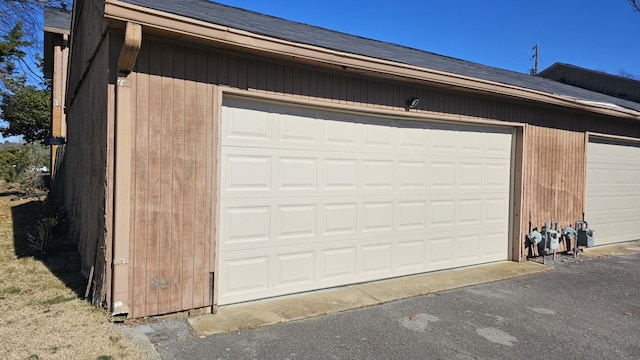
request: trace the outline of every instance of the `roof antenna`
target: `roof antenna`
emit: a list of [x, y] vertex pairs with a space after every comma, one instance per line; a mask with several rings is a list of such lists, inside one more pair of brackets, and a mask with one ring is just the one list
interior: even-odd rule
[[538, 70], [539, 52], [539, 47], [537, 43], [532, 49], [533, 50], [535, 50], [535, 54], [531, 56], [531, 59], [535, 59], [535, 63], [534, 68], [530, 70], [530, 75], [536, 76], [538, 74]]

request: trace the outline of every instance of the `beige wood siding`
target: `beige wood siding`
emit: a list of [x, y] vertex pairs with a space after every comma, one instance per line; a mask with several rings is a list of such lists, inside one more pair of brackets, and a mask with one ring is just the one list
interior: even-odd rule
[[[53, 63], [53, 68], [51, 80], [52, 99], [51, 108], [52, 115], [51, 120], [51, 137], [66, 137], [66, 116], [64, 112], [68, 60], [69, 50], [67, 42], [62, 34], [54, 34]], [[58, 155], [59, 146], [53, 144], [50, 150], [50, 160], [51, 182], [55, 183], [56, 167], [56, 159]]]
[[215, 160], [213, 150], [216, 145], [212, 103], [215, 89], [208, 81], [210, 63], [206, 52], [152, 42], [138, 55], [137, 72], [133, 74], [135, 99], [134, 103], [136, 120], [133, 126], [132, 191], [131, 207], [132, 311], [133, 317], [193, 309], [210, 305], [209, 280], [215, 217], [213, 212], [215, 179]]
[[266, 60], [255, 56], [160, 41], [146, 36], [133, 74], [136, 101], [131, 177], [134, 190], [131, 199], [132, 313], [133, 317], [186, 310], [210, 305], [208, 275], [214, 271], [216, 218], [218, 111], [216, 100], [217, 86], [221, 85], [264, 94], [282, 95], [332, 104], [338, 104], [403, 113], [406, 99], [417, 95], [421, 100], [419, 108], [411, 111], [426, 117], [475, 122], [494, 121], [529, 123], [524, 141], [516, 147], [525, 151], [523, 210], [518, 224], [514, 225], [514, 261], [528, 255], [524, 246], [530, 212], [533, 226], [541, 226], [544, 221], [558, 220], [563, 226], [581, 217], [584, 207], [584, 132], [587, 128], [610, 134], [640, 136], [640, 130], [634, 123], [527, 103], [518, 103], [504, 98], [456, 92], [440, 88], [369, 77], [341, 69], [330, 71]]
[[[584, 133], [575, 131], [563, 130], [532, 125], [527, 128], [527, 161], [525, 165], [525, 189], [523, 203], [523, 231], [527, 234], [531, 227], [540, 230], [545, 222], [557, 221], [560, 227], [572, 225], [578, 220], [582, 219], [584, 208], [584, 190], [585, 182], [584, 171], [585, 149]], [[524, 256], [538, 255], [536, 249], [526, 249]]]

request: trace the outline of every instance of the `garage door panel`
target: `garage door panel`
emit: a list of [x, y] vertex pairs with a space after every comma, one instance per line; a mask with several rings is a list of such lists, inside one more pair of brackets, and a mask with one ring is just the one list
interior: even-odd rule
[[254, 191], [259, 190], [263, 191], [271, 189], [272, 181], [272, 161], [271, 157], [252, 154], [227, 154], [224, 158], [226, 171], [222, 186], [227, 191]]
[[341, 121], [328, 120], [325, 122], [324, 133], [324, 143], [333, 146], [344, 146], [341, 148], [336, 148], [344, 151], [345, 147], [351, 150], [358, 146], [358, 124], [356, 123]]
[[268, 241], [271, 237], [272, 213], [271, 206], [265, 205], [249, 205], [245, 206], [228, 207], [223, 209], [222, 217], [224, 221], [221, 234], [221, 241], [226, 245], [238, 243], [257, 242], [261, 242]]
[[417, 234], [414, 239], [412, 236], [405, 240], [396, 242], [396, 251], [394, 252], [396, 267], [398, 274], [406, 274], [421, 270], [425, 268], [427, 263], [426, 260], [426, 240], [422, 234]]
[[[511, 148], [512, 134], [510, 130], [385, 119], [235, 99], [223, 103], [221, 160], [219, 268], [218, 301], [220, 305], [346, 284], [507, 259], [508, 243]], [[260, 270], [258, 279], [240, 279]]]
[[328, 158], [321, 161], [323, 165], [323, 180], [322, 182], [324, 189], [331, 190], [356, 190], [358, 183], [358, 160], [352, 159]]
[[483, 233], [483, 250], [482, 254], [485, 258], [489, 259], [493, 259], [495, 261], [503, 259], [507, 256], [508, 248], [509, 247], [501, 246], [501, 240], [508, 236], [508, 232], [504, 231], [488, 231], [485, 233]]
[[381, 274], [385, 274], [389, 275], [392, 274], [392, 244], [388, 242], [384, 243], [378, 244], [369, 244], [361, 246], [362, 269], [360, 274], [364, 276], [372, 275], [376, 277]]
[[394, 189], [394, 161], [390, 159], [388, 160], [381, 160], [365, 159], [363, 162], [363, 185], [364, 189]]
[[510, 169], [511, 165], [507, 160], [501, 161], [492, 160], [485, 162], [484, 169], [486, 176], [485, 191], [496, 191], [504, 193], [504, 189], [508, 188], [510, 176]]
[[274, 255], [275, 264], [277, 275], [276, 277], [277, 281], [273, 286], [278, 289], [291, 288], [297, 288], [304, 285], [310, 285], [315, 282], [316, 270], [316, 251], [303, 251], [301, 252], [280, 254]]
[[445, 268], [450, 266], [454, 263], [455, 247], [455, 237], [449, 233], [440, 234], [434, 233], [428, 240], [428, 245], [429, 267], [434, 268]]
[[426, 161], [417, 159], [416, 160], [408, 159], [410, 160], [398, 161], [396, 175], [397, 173], [397, 185], [399, 190], [423, 190], [427, 188], [427, 167], [428, 165]]
[[223, 127], [223, 136], [222, 138], [230, 142], [232, 140], [239, 144], [246, 143], [255, 144], [257, 142], [267, 143], [272, 141], [272, 119], [263, 113], [256, 110], [241, 108], [225, 107], [222, 111], [223, 118], [229, 118], [228, 126]]
[[321, 268], [320, 267], [319, 281], [325, 283], [330, 282], [336, 285], [347, 283], [356, 276], [356, 247], [349, 247], [329, 248], [320, 250]]
[[251, 294], [258, 294], [267, 292], [269, 288], [269, 256], [250, 257], [248, 256], [240, 259], [230, 259], [223, 262], [221, 269], [222, 279], [220, 279], [225, 286], [225, 297], [235, 298], [242, 298], [251, 297]]
[[640, 239], [640, 145], [636, 143], [622, 142], [595, 138], [591, 138], [588, 145], [587, 162], [587, 175], [585, 213], [585, 217], [589, 224], [590, 228], [594, 230], [597, 245]]
[[377, 190], [390, 190], [394, 193], [409, 193], [424, 194], [424, 189], [434, 193], [474, 193], [481, 188], [483, 192], [494, 191], [508, 195], [509, 175], [509, 165], [505, 162], [459, 162], [445, 158], [430, 162], [364, 158], [346, 154], [333, 154], [329, 157], [323, 155], [319, 152], [311, 152], [298, 155], [294, 152], [284, 151], [279, 155], [270, 155], [268, 150], [244, 148], [222, 150], [223, 161], [226, 171], [223, 175], [221, 187], [225, 196], [230, 197], [263, 196], [266, 192], [278, 197], [278, 192], [287, 192], [291, 196], [297, 192], [305, 197], [316, 192], [324, 194], [328, 191], [355, 192], [363, 194], [368, 192], [381, 193]]
[[319, 220], [319, 227], [321, 236], [348, 234], [352, 234], [358, 232], [358, 204], [354, 199], [353, 202], [346, 202], [323, 204], [321, 207], [322, 215]]
[[363, 145], [367, 148], [369, 148], [373, 151], [378, 151], [386, 153], [394, 149], [395, 147], [395, 130], [390, 122], [380, 122], [373, 124], [367, 124], [363, 125], [364, 131]]
[[458, 215], [458, 219], [457, 223], [462, 226], [477, 226], [481, 224], [483, 215], [482, 209], [483, 209], [482, 203], [483, 203], [482, 199], [476, 199], [462, 199], [458, 202], [458, 206], [456, 212]]
[[427, 224], [427, 205], [426, 200], [410, 200], [406, 201], [398, 201], [396, 211], [397, 215], [395, 228], [400, 231], [405, 230], [422, 230], [426, 228]]
[[490, 131], [486, 133], [485, 139], [487, 146], [486, 152], [490, 155], [491, 158], [499, 158], [508, 159], [509, 157], [505, 155], [510, 153], [512, 142], [510, 138], [504, 137], [502, 132], [498, 131]]
[[[422, 155], [426, 152], [435, 156], [461, 156], [487, 158], [487, 153], [493, 158], [510, 159], [511, 149], [511, 136], [505, 137], [505, 130], [470, 126], [446, 125], [435, 123], [416, 123], [408, 126], [406, 121], [389, 120], [350, 114], [331, 113], [329, 119], [307, 109], [290, 107], [286, 110], [292, 114], [276, 113], [274, 106], [250, 101], [224, 101], [223, 118], [228, 119], [230, 125], [223, 127], [222, 145], [246, 146], [251, 147], [258, 145], [267, 148], [300, 150], [303, 145], [305, 150], [340, 151], [351, 153], [374, 153], [387, 154], [390, 149], [401, 154], [415, 154]], [[232, 104], [254, 109], [231, 108]], [[310, 114], [314, 114], [315, 118], [306, 118]], [[272, 111], [267, 114], [262, 111]], [[278, 111], [282, 112], [282, 106]]]
[[508, 219], [508, 199], [504, 197], [495, 198], [489, 195], [481, 197], [451, 199], [445, 194], [440, 194], [432, 199], [422, 195], [423, 199], [407, 196], [377, 198], [373, 201], [363, 197], [346, 197], [337, 199], [311, 198], [293, 200], [275, 200], [271, 198], [242, 199], [226, 203], [221, 210], [221, 217], [225, 219], [221, 231], [222, 248], [249, 243], [269, 241], [271, 246], [288, 243], [288, 239], [309, 238], [309, 242], [321, 242], [328, 237], [364, 233], [368, 236], [375, 233], [449, 232], [472, 230], [480, 232], [503, 228]]
[[277, 168], [278, 168], [277, 188], [280, 190], [314, 190], [318, 188], [318, 159], [310, 157], [283, 157], [278, 158]]
[[276, 216], [275, 220], [278, 224], [278, 230], [275, 236], [278, 239], [292, 238], [309, 237], [315, 237], [317, 234], [316, 227], [317, 229], [317, 209], [316, 204], [306, 204], [304, 205], [281, 205], [276, 207]]
[[477, 234], [462, 235], [458, 237], [458, 242], [459, 246], [458, 253], [458, 259], [468, 261], [474, 261], [481, 258], [483, 254], [483, 243], [482, 234]]
[[429, 147], [428, 132], [413, 124], [403, 123], [398, 131], [398, 153], [411, 154], [413, 153], [424, 154]]

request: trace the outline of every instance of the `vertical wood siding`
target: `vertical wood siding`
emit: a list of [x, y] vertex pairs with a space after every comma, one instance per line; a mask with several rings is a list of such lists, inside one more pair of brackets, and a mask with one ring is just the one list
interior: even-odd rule
[[79, 92], [80, 83], [87, 79], [86, 76], [87, 69], [93, 65], [93, 58], [98, 50], [102, 45], [103, 36], [107, 27], [107, 22], [104, 20], [103, 13], [104, 2], [99, 0], [83, 0], [82, 6], [77, 6], [82, 10], [82, 15], [77, 16], [77, 20], [74, 24], [74, 30], [71, 41], [73, 44], [73, 50], [70, 54], [73, 58], [69, 60], [73, 64], [73, 68], [68, 75], [69, 77], [67, 97], [67, 101], [73, 102], [73, 100]]
[[[66, 137], [66, 116], [63, 111], [65, 103], [65, 98], [69, 49], [61, 34], [52, 34], [54, 39], [53, 56], [53, 65], [51, 81], [52, 100], [51, 107], [51, 137]], [[55, 184], [56, 166], [56, 159], [58, 155], [59, 145], [52, 145], [50, 149], [50, 164], [51, 182]]]
[[[528, 127], [526, 163], [525, 168], [525, 189], [523, 203], [523, 222], [522, 227], [526, 234], [532, 227], [540, 230], [545, 222], [557, 221], [559, 228], [573, 224], [582, 217], [584, 209], [584, 198], [585, 176], [584, 172], [585, 150], [584, 133], [573, 131], [555, 129], [533, 125]], [[531, 256], [538, 255], [537, 249], [527, 248], [528, 244], [523, 243], [521, 256]]]
[[92, 303], [101, 307], [107, 306], [108, 278], [106, 260], [107, 240], [110, 236], [107, 223], [111, 213], [105, 186], [109, 181], [107, 166], [109, 157], [107, 140], [112, 137], [108, 123], [109, 119], [108, 76], [109, 53], [107, 43], [102, 43], [91, 63], [78, 90], [83, 96], [77, 97], [72, 106], [68, 108], [67, 118], [69, 122], [67, 143], [64, 160], [58, 165], [64, 168], [64, 179], [56, 179], [65, 183], [64, 204], [69, 222], [69, 237], [77, 243], [82, 262], [82, 271], [87, 277], [94, 269], [91, 290]]
[[113, 141], [112, 113], [113, 99], [110, 95], [110, 89], [114, 88], [109, 82], [109, 58], [112, 53], [108, 43], [108, 35], [104, 36], [107, 25], [102, 12], [103, 2], [96, 0], [84, 0], [82, 14], [74, 25], [73, 50], [69, 55], [70, 69], [65, 98], [67, 127], [66, 131], [67, 139], [63, 158], [56, 165], [61, 176], [56, 176], [56, 188], [61, 181], [64, 189], [63, 199], [69, 226], [69, 238], [76, 242], [82, 262], [82, 274], [91, 276], [90, 301], [98, 307], [108, 307], [111, 283], [109, 268], [111, 255], [110, 251], [112, 205], [112, 189], [113, 149], [111, 145]]
[[135, 130], [132, 154], [132, 183], [135, 191], [132, 197], [132, 316], [136, 317], [181, 311], [210, 305], [209, 274], [215, 270], [214, 257], [216, 209], [217, 106], [214, 94], [218, 84], [253, 91], [377, 109], [403, 109], [408, 98], [416, 96], [422, 100], [416, 111], [428, 115], [452, 114], [462, 117], [529, 123], [524, 141], [526, 163], [521, 167], [525, 175], [521, 232], [513, 235], [521, 246], [514, 253], [526, 256], [525, 235], [529, 227], [529, 213], [534, 227], [547, 221], [556, 220], [563, 226], [580, 218], [584, 207], [584, 133], [586, 129], [618, 135], [640, 136], [640, 131], [634, 123], [531, 104], [510, 102], [503, 99], [451, 92], [436, 88], [376, 79], [348, 72], [332, 71], [268, 61], [258, 57], [159, 41], [146, 37], [134, 73], [130, 74], [135, 81]]
[[215, 180], [213, 149], [216, 145], [213, 130], [213, 85], [208, 82], [210, 62], [206, 53], [200, 50], [182, 48], [152, 41], [139, 55], [135, 77], [135, 125], [132, 178], [135, 190], [132, 196], [132, 252], [133, 267], [132, 316], [137, 317], [152, 314], [159, 314], [210, 306], [209, 276], [211, 264], [214, 218], [209, 205], [213, 203]]

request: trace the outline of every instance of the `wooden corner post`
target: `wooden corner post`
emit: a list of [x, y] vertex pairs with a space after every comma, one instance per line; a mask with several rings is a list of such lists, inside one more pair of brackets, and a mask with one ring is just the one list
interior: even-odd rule
[[141, 26], [137, 24], [127, 23], [124, 42], [120, 54], [118, 62], [118, 75], [115, 92], [115, 133], [114, 146], [115, 150], [114, 199], [114, 217], [112, 273], [112, 298], [111, 308], [112, 316], [131, 316], [130, 307], [130, 292], [129, 285], [130, 257], [129, 250], [130, 240], [129, 236], [130, 230], [131, 167], [132, 135], [132, 125], [134, 118], [132, 102], [134, 97], [132, 90], [132, 81], [128, 76], [133, 69], [138, 52], [141, 46], [142, 34]]

